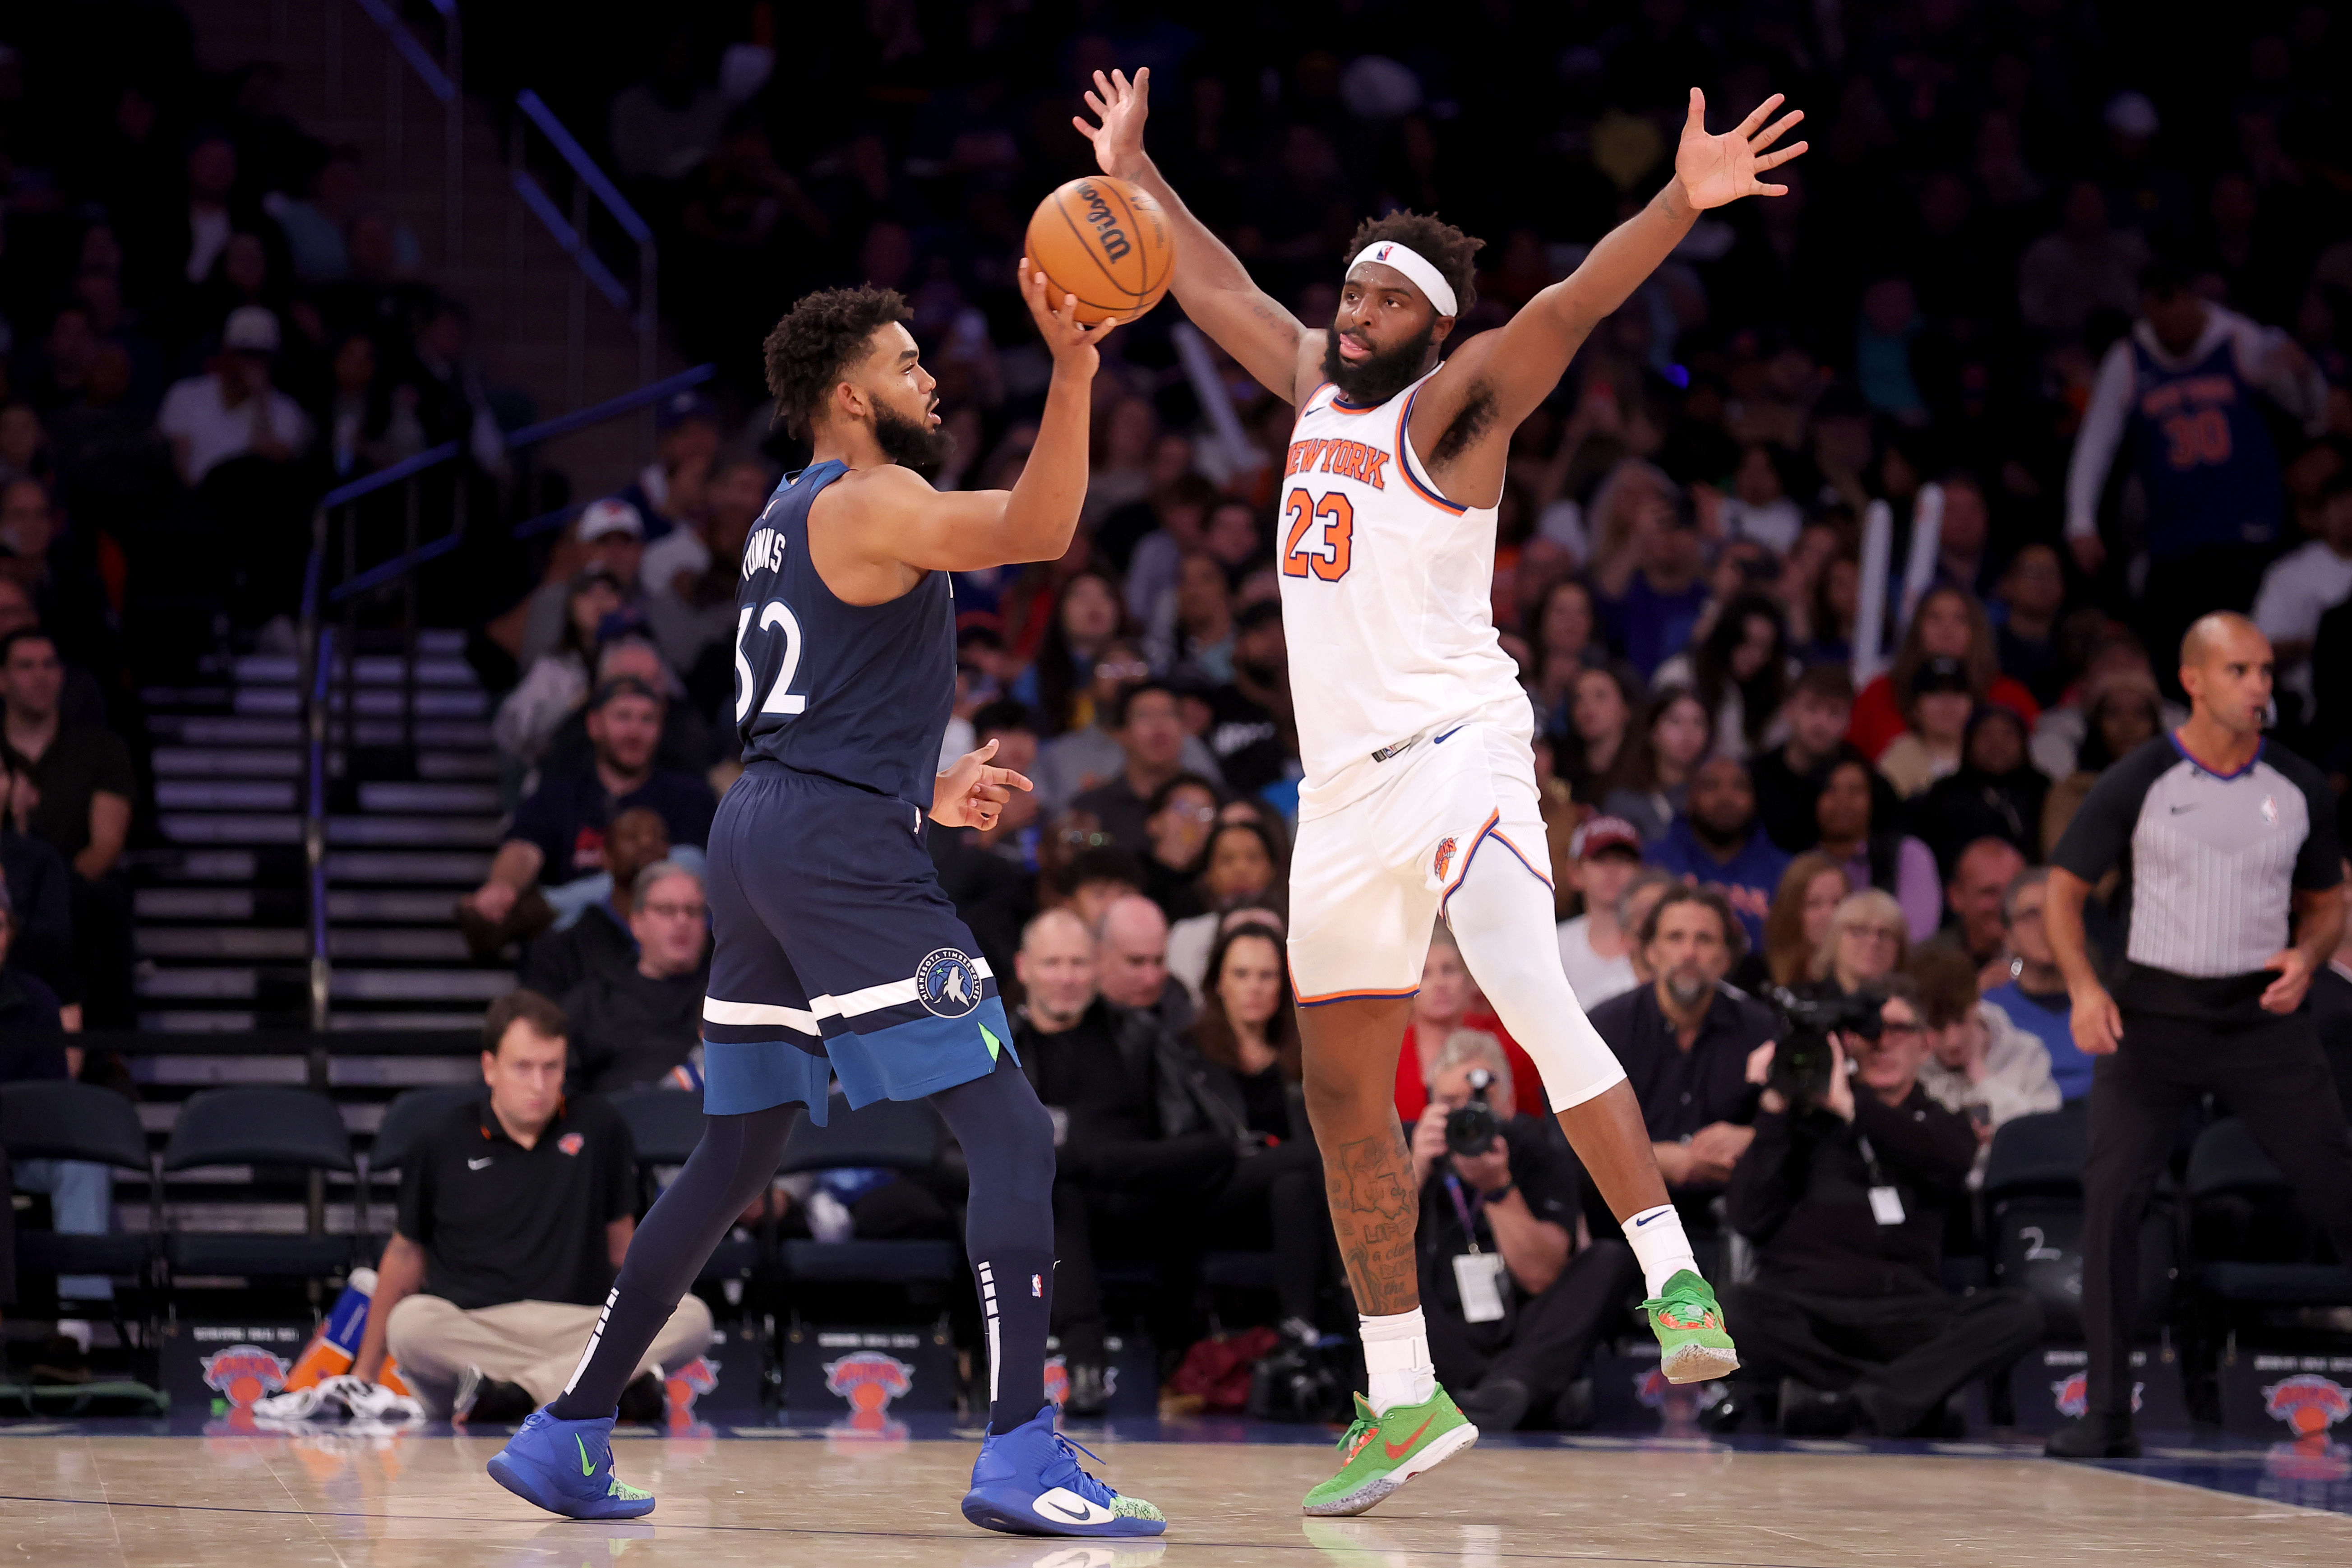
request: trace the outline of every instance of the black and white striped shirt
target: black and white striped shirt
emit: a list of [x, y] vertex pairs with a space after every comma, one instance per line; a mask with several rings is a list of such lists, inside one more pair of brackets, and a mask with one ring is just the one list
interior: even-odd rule
[[2332, 797], [2323, 775], [2306, 761], [2265, 741], [2251, 763], [2225, 775], [2198, 763], [2170, 734], [2137, 747], [2103, 773], [2052, 854], [2052, 863], [2094, 883], [2120, 863], [2125, 876], [2116, 908], [2126, 928], [2125, 970], [2114, 991], [2120, 1005], [2147, 1012], [2195, 1017], [2252, 1017], [2261, 994], [2276, 976], [2262, 965], [2289, 943], [2294, 891], [2334, 888], [2342, 879]]

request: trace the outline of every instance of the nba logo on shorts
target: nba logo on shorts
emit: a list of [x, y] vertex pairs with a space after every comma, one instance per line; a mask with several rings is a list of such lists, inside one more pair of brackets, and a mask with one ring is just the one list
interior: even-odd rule
[[980, 979], [973, 959], [955, 949], [940, 949], [929, 953], [919, 966], [914, 976], [919, 1001], [932, 1015], [949, 1018], [963, 1016], [976, 1010], [982, 999]]
[[1436, 849], [1433, 859], [1433, 868], [1436, 878], [1442, 881], [1446, 876], [1449, 865], [1458, 847], [1456, 838], [1450, 836], [1443, 839]]

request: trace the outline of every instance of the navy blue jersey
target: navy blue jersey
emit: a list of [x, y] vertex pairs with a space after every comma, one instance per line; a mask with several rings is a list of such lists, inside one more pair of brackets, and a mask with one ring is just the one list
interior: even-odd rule
[[746, 763], [764, 758], [803, 773], [827, 777], [930, 810], [941, 738], [951, 715], [955, 686], [954, 612], [949, 576], [934, 571], [900, 598], [866, 607], [845, 604], [827, 588], [809, 555], [807, 519], [817, 494], [848, 471], [845, 464], [828, 460], [805, 468], [779, 486], [746, 543], [739, 583], [733, 710]]
[[2225, 336], [2203, 360], [2179, 370], [2166, 369], [2135, 337], [2132, 345], [2137, 377], [2132, 419], [2147, 508], [2147, 542], [2151, 554], [2161, 559], [2206, 546], [2268, 543], [2275, 535], [2284, 504], [2276, 450], [2251, 385], [2240, 375], [2234, 342]]

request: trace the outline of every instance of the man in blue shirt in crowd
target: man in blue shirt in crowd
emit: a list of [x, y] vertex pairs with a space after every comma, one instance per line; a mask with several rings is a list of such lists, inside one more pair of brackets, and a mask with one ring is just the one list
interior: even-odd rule
[[2041, 1039], [2048, 1049], [2053, 1075], [2065, 1101], [2082, 1100], [2090, 1091], [2094, 1059], [2077, 1048], [2071, 1030], [2071, 998], [2043, 927], [2042, 913], [2047, 896], [2048, 868], [2029, 868], [2013, 879], [2005, 891], [2002, 909], [2009, 952], [2012, 954], [2010, 981], [1984, 992], [1982, 1000], [1999, 1006], [2012, 1023]]
[[1686, 814], [1673, 824], [1666, 837], [1649, 852], [1649, 863], [1722, 895], [1745, 928], [1751, 951], [1761, 947], [1765, 918], [1790, 857], [1774, 844], [1759, 823], [1755, 790], [1745, 763], [1719, 754], [1703, 763], [1691, 778]]

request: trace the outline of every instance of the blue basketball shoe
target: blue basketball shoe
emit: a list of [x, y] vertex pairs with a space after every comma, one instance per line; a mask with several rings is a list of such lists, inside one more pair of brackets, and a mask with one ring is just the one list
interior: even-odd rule
[[1005, 1433], [985, 1435], [961, 1511], [970, 1521], [984, 1529], [1014, 1534], [1094, 1537], [1159, 1536], [1166, 1530], [1164, 1516], [1150, 1502], [1119, 1494], [1079, 1467], [1076, 1455], [1100, 1459], [1055, 1431], [1055, 1408], [1049, 1403], [1030, 1421]]
[[488, 1465], [488, 1475], [507, 1489], [546, 1510], [574, 1519], [597, 1521], [637, 1518], [653, 1511], [656, 1500], [651, 1492], [625, 1484], [614, 1476], [610, 1437], [614, 1417], [566, 1421], [554, 1418], [544, 1406], [533, 1412]]

